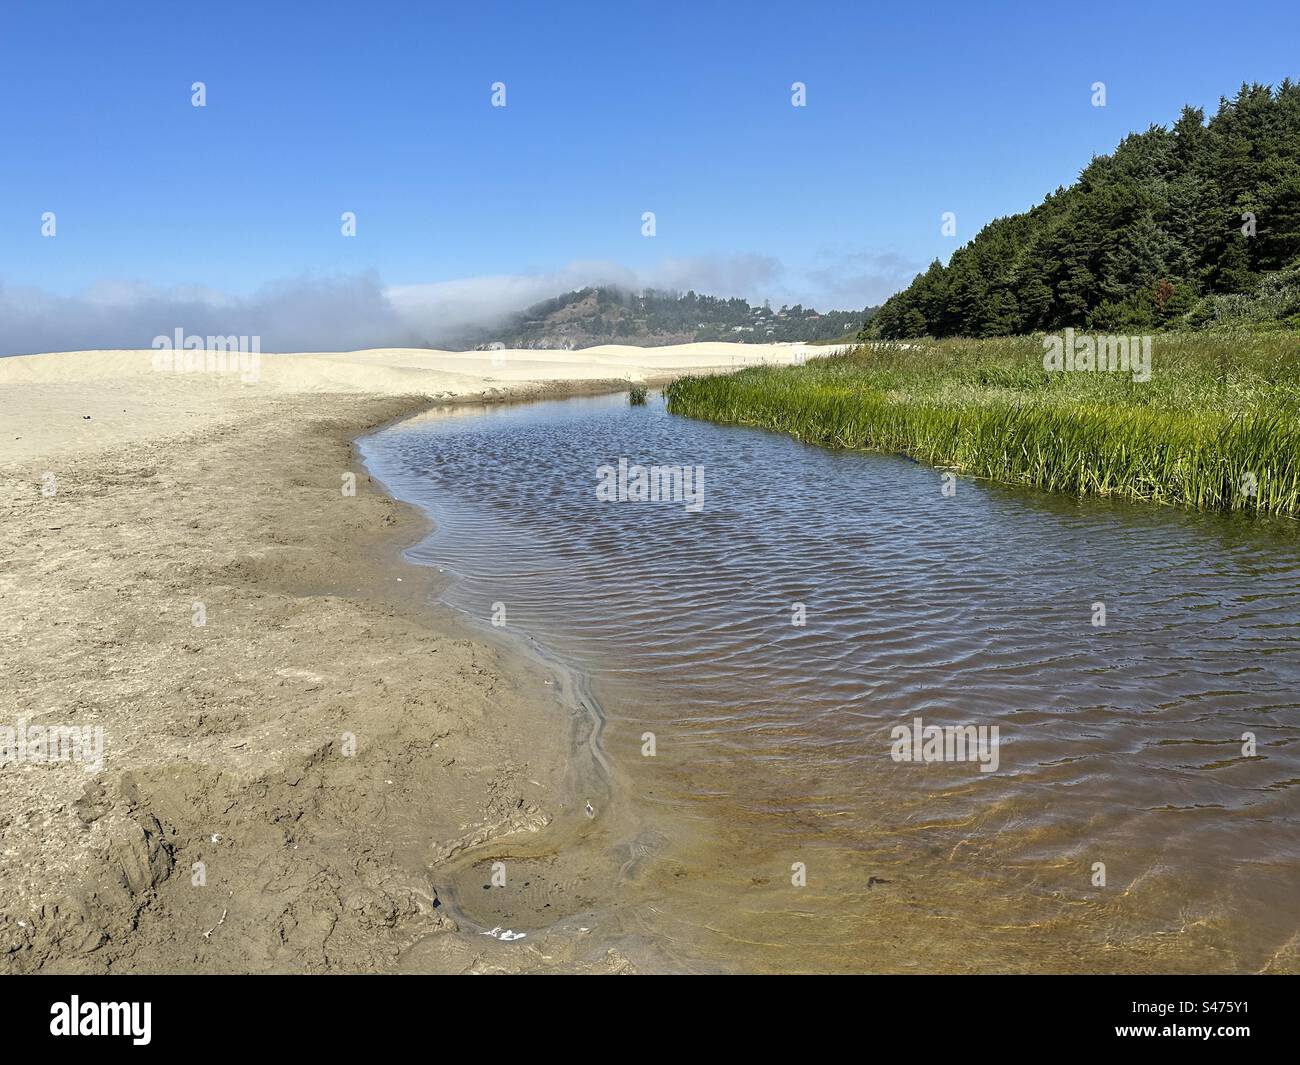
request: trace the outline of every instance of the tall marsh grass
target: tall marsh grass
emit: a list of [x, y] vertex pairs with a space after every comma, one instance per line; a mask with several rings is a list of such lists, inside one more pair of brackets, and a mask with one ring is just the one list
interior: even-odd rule
[[1293, 334], [1198, 334], [1156, 336], [1152, 380], [1140, 384], [1124, 373], [1045, 372], [1040, 339], [916, 341], [866, 346], [790, 368], [756, 367], [730, 375], [681, 378], [666, 390], [670, 411], [677, 414], [770, 429], [827, 447], [882, 449], [980, 477], [1061, 492], [1110, 496], [1203, 508], [1300, 516], [1300, 338]]

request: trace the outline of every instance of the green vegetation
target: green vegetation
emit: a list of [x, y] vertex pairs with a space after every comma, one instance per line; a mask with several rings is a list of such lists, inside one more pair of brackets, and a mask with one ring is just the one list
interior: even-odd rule
[[481, 343], [499, 342], [508, 347], [580, 347], [603, 343], [652, 345], [703, 341], [768, 342], [817, 342], [856, 334], [874, 313], [874, 309], [820, 313], [800, 305], [773, 310], [770, 306], [752, 307], [745, 299], [727, 299], [697, 294], [648, 290], [638, 293], [612, 287], [588, 287], [538, 303], [504, 324]]
[[1042, 368], [1042, 338], [920, 341], [869, 344], [793, 367], [756, 367], [732, 375], [681, 378], [666, 389], [670, 411], [677, 414], [770, 429], [825, 447], [881, 449], [996, 481], [1070, 493], [1101, 495], [1196, 507], [1300, 516], [1300, 353], [1293, 334], [1203, 333], [1161, 335], [1154, 342], [1152, 379], [1144, 384], [1114, 372], [1048, 372]]
[[1276, 90], [1260, 85], [1243, 85], [1234, 100], [1224, 99], [1208, 125], [1201, 110], [1186, 107], [1171, 130], [1159, 125], [1126, 138], [1112, 155], [1094, 158], [1069, 189], [1059, 189], [1028, 212], [992, 221], [944, 267], [937, 260], [905, 290], [887, 301], [862, 335], [883, 338], [1020, 335], [1070, 326], [1104, 332], [1144, 332], [1238, 325], [1300, 326], [1300, 86], [1287, 80]]
[[629, 402], [631, 406], [641, 405], [645, 405], [647, 397], [647, 388], [642, 385], [633, 385], [629, 391]]

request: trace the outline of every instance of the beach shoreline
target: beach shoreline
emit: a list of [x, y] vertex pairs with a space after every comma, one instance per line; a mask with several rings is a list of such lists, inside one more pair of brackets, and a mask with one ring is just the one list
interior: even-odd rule
[[437, 896], [438, 860], [503, 837], [529, 837], [574, 811], [565, 790], [571, 729], [555, 729], [556, 714], [572, 716], [542, 665], [471, 632], [436, 605], [437, 573], [402, 560], [402, 552], [428, 532], [427, 517], [370, 482], [354, 442], [440, 402], [526, 399], [601, 391], [727, 363], [716, 351], [672, 356], [657, 348], [650, 367], [629, 361], [611, 374], [606, 359], [533, 365], [510, 381], [451, 372], [440, 355], [413, 369], [411, 353], [264, 357], [261, 382], [151, 372], [148, 352], [0, 358], [0, 418], [6, 446], [0, 463], [7, 534], [18, 550], [0, 569], [0, 682], [13, 728], [102, 730], [102, 766], [40, 757], [35, 747], [0, 767], [0, 971], [70, 972], [473, 971], [634, 971], [628, 956], [594, 936], [547, 934], [514, 943], [459, 928]]

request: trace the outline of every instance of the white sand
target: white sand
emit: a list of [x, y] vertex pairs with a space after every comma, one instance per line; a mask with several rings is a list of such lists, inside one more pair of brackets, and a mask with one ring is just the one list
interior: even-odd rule
[[829, 347], [798, 344], [699, 343], [651, 348], [608, 344], [573, 351], [516, 349], [459, 352], [422, 349], [377, 349], [339, 353], [260, 354], [252, 366], [247, 355], [197, 352], [175, 354], [226, 360], [225, 369], [190, 373], [158, 368], [161, 353], [151, 350], [112, 350], [54, 353], [0, 358], [0, 461], [17, 461], [68, 449], [101, 447], [194, 429], [222, 418], [241, 397], [285, 393], [419, 394], [444, 399], [525, 395], [560, 381], [620, 381], [658, 383], [683, 374], [732, 369], [761, 363], [787, 364], [832, 351]]

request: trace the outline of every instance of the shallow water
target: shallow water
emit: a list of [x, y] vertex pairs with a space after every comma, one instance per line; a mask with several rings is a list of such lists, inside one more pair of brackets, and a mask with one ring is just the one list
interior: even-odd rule
[[[488, 927], [506, 920], [533, 929], [577, 912], [688, 967], [794, 971], [1247, 971], [1300, 968], [1300, 538], [1294, 524], [1058, 497], [961, 479], [946, 497], [939, 472], [895, 456], [816, 449], [775, 434], [684, 419], [616, 396], [435, 412], [367, 439], [366, 463], [399, 496], [428, 508], [438, 527], [409, 557], [451, 573], [446, 600], [469, 615], [531, 638], [580, 673], [608, 723], [599, 737], [610, 778], [589, 832], [563, 834], [552, 852], [516, 850], [512, 889], [477, 892], [483, 870], [471, 864], [453, 889], [458, 907]], [[598, 467], [628, 462], [704, 467], [703, 504], [598, 500]], [[999, 729], [983, 761], [897, 761], [891, 729], [922, 723]], [[1255, 756], [1243, 754], [1243, 734], [1255, 736]]]

